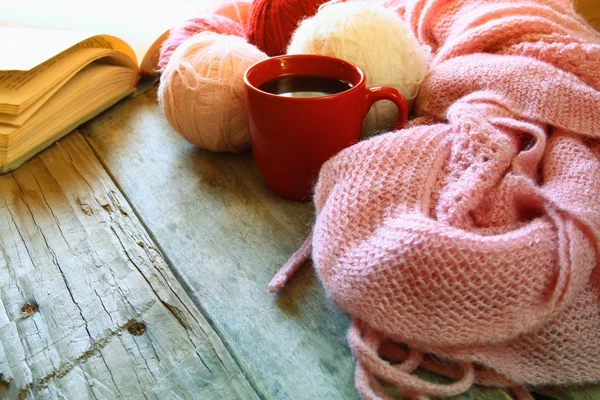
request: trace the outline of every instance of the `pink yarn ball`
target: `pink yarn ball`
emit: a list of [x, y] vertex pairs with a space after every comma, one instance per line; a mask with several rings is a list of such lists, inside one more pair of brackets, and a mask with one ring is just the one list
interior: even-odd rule
[[216, 14], [204, 14], [188, 20], [179, 25], [174, 26], [170, 31], [169, 36], [161, 46], [160, 54], [158, 64], [160, 70], [162, 73], [173, 53], [177, 47], [190, 37], [201, 32], [208, 31], [220, 34], [229, 35], [233, 35], [241, 37], [245, 37], [245, 30], [241, 24], [227, 17]]
[[195, 35], [186, 40], [174, 51], [161, 76], [158, 94], [159, 103], [170, 125], [187, 140], [202, 148], [216, 152], [235, 152], [245, 150], [249, 145], [249, 138], [247, 112], [246, 108], [247, 98], [246, 88], [243, 79], [246, 69], [256, 62], [266, 59], [266, 55], [241, 37], [229, 35], [224, 35], [206, 31]]
[[230, 0], [222, 3], [215, 9], [214, 13], [231, 19], [232, 20], [239, 23], [244, 27], [246, 27], [248, 21], [250, 10], [252, 4], [252, 0], [246, 0], [238, 1], [234, 0]]

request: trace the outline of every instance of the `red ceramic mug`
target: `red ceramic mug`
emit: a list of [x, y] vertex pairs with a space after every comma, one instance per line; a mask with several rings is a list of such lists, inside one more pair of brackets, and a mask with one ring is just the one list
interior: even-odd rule
[[[254, 64], [245, 73], [244, 80], [247, 87], [250, 143], [257, 166], [267, 185], [278, 194], [289, 199], [307, 200], [312, 197], [313, 187], [322, 164], [343, 149], [359, 142], [363, 120], [373, 103], [380, 100], [389, 100], [395, 103], [399, 111], [399, 117], [393, 129], [400, 129], [407, 120], [408, 108], [406, 100], [400, 92], [390, 87], [379, 87], [367, 88], [365, 74], [358, 66], [337, 58], [319, 55], [300, 54], [275, 57]], [[349, 83], [352, 87], [342, 92], [315, 97], [287, 97], [267, 92], [258, 88], [263, 84], [274, 79], [293, 75], [307, 76], [330, 77]]]

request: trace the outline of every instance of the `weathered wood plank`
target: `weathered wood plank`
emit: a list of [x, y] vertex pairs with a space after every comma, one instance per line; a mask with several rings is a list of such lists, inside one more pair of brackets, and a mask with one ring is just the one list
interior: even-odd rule
[[596, 400], [600, 399], [600, 385], [584, 385], [580, 386], [570, 387], [553, 388], [541, 389], [540, 392], [548, 398], [560, 400]]
[[247, 375], [251, 376], [266, 398], [289, 399], [358, 399], [353, 382], [353, 365], [345, 337], [348, 321], [338, 309], [328, 302], [311, 269], [306, 269], [296, 277], [290, 287], [278, 296], [266, 293], [266, 285], [274, 272], [301, 243], [312, 219], [311, 205], [285, 201], [270, 193], [263, 187], [250, 155], [217, 155], [202, 151], [184, 141], [171, 130], [158, 109], [154, 92], [123, 103], [101, 117], [81, 128], [107, 169], [111, 173], [158, 242], [178, 275], [191, 289], [190, 295], [212, 320], [215, 328], [236, 357]]
[[[349, 321], [328, 299], [311, 268], [303, 269], [278, 295], [266, 294], [266, 286], [272, 276], [303, 241], [313, 217], [312, 204], [282, 200], [266, 188], [249, 153], [235, 155], [213, 154], [198, 149], [184, 141], [171, 130], [158, 108], [154, 92], [122, 104], [81, 128], [94, 149], [165, 252], [178, 276], [190, 286], [192, 299], [203, 307], [243, 368], [268, 399], [347, 399], [358, 398], [353, 379], [354, 366], [345, 336]], [[490, 389], [472, 393], [485, 394], [487, 400], [506, 400], [506, 392]]]
[[0, 375], [0, 396], [27, 398], [198, 398], [253, 399], [256, 394], [221, 341], [188, 297], [168, 268], [164, 259], [127, 203], [79, 133], [76, 132], [9, 175], [0, 176]]

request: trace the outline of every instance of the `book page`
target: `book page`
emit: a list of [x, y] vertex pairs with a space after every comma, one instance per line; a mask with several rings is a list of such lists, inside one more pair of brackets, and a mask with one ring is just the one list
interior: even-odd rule
[[0, 113], [18, 114], [33, 104], [42, 97], [63, 84], [80, 70], [92, 61], [105, 58], [104, 62], [120, 65], [131, 69], [137, 72], [137, 66], [129, 57], [109, 49], [93, 47], [89, 48], [77, 48], [68, 50], [28, 71], [0, 71]]
[[28, 107], [21, 112], [17, 114], [13, 114], [0, 112], [0, 124], [11, 125], [17, 127], [21, 126], [40, 108], [68, 81], [70, 77], [56, 85], [36, 100]]
[[[90, 2], [71, 0], [30, 0], [28, 1], [7, 1], [2, 4], [0, 15], [0, 25], [22, 27], [38, 27], [42, 28], [81, 31], [86, 31], [92, 34], [108, 34], [121, 38], [133, 48], [139, 62], [141, 63], [151, 46], [156, 54], [158, 48], [155, 42], [175, 24], [195, 16], [215, 5], [219, 0], [170, 0], [166, 3], [162, 4], [139, 0], [104, 0], [100, 2]], [[156, 66], [156, 58], [155, 54], [149, 54], [147, 58], [155, 61], [146, 63], [145, 72], [151, 73]]]
[[72, 76], [92, 61], [105, 57], [110, 57], [105, 61], [131, 68], [137, 73], [137, 66], [132, 60], [121, 53], [110, 49], [89, 47], [71, 49], [51, 59], [28, 71], [0, 71], [0, 113], [18, 114], [41, 97], [55, 86], [65, 82]]
[[[38, 29], [0, 26], [0, 64], [0, 71], [29, 71], [48, 60], [60, 54], [62, 58], [82, 48], [96, 48], [116, 50], [130, 57], [135, 64], [139, 63], [129, 45], [118, 38], [107, 35], [90, 36], [89, 32], [45, 29]], [[0, 83], [4, 80], [0, 76]]]
[[10, 149], [14, 147], [26, 148], [30, 146], [23, 141], [28, 138], [35, 141], [41, 141], [58, 132], [58, 127], [70, 124], [74, 121], [78, 121], [93, 110], [117, 97], [121, 97], [132, 90], [137, 76], [137, 72], [124, 67], [92, 63], [70, 80], [21, 127], [15, 127], [0, 123], [0, 146]]

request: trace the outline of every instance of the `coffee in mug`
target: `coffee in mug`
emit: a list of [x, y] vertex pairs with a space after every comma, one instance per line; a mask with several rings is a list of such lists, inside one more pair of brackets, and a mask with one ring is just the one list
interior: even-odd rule
[[272, 94], [289, 97], [315, 97], [326, 96], [339, 93], [347, 90], [353, 87], [351, 83], [341, 79], [329, 76], [313, 75], [292, 75], [274, 78], [260, 85], [259, 89]]

